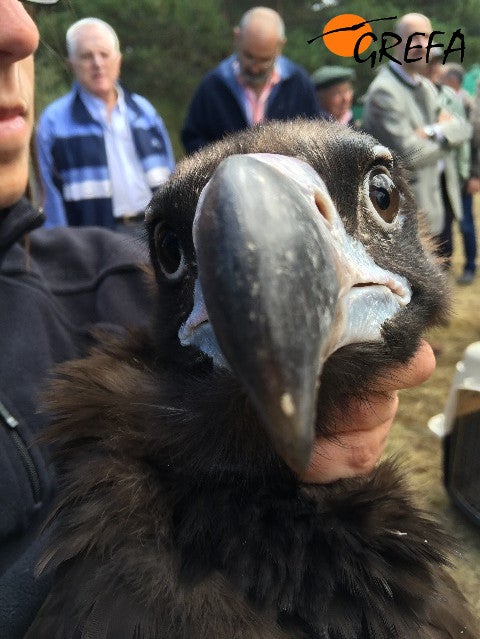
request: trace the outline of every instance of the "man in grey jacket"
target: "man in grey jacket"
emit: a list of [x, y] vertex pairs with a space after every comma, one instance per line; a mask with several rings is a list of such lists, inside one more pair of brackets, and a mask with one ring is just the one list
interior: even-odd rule
[[366, 98], [363, 120], [363, 129], [391, 148], [400, 155], [411, 172], [410, 183], [420, 208], [425, 214], [429, 232], [437, 241], [439, 254], [448, 261], [451, 253], [447, 218], [450, 214], [460, 220], [462, 216], [461, 195], [453, 150], [471, 137], [471, 127], [469, 123], [441, 109], [436, 88], [431, 82], [424, 77], [427, 64], [426, 46], [432, 29], [430, 21], [425, 15], [410, 12], [399, 19], [394, 32], [401, 36], [403, 46], [410, 40], [410, 50], [407, 57], [409, 61], [402, 64], [392, 61], [382, 69], [370, 85]]

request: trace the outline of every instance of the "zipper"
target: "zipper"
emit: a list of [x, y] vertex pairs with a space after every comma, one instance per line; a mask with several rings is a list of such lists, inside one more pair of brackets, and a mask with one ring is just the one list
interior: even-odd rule
[[41, 502], [41, 485], [40, 478], [34, 460], [24, 439], [19, 432], [18, 428], [19, 424], [16, 418], [12, 415], [0, 400], [0, 417], [10, 433], [13, 442], [21, 460], [28, 477], [33, 495], [35, 505], [38, 506]]

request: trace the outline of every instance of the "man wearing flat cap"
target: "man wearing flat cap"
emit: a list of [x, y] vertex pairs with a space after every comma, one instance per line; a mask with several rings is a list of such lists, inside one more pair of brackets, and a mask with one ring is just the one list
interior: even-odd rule
[[314, 86], [321, 114], [325, 119], [334, 120], [341, 123], [350, 125], [354, 124], [352, 109], [353, 99], [354, 94], [353, 83], [355, 79], [355, 72], [347, 67], [326, 65], [320, 68], [312, 74], [311, 79]]

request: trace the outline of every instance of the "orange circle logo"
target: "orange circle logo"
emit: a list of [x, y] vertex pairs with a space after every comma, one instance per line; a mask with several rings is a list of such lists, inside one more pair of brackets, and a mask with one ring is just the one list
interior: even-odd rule
[[[346, 57], [353, 57], [356, 42], [363, 34], [372, 32], [370, 25], [366, 22], [364, 18], [354, 14], [341, 14], [331, 19], [325, 26], [323, 32], [323, 41], [326, 47], [333, 53], [339, 56]], [[365, 38], [361, 43], [358, 49], [359, 54], [364, 52], [373, 41], [369, 38]]]

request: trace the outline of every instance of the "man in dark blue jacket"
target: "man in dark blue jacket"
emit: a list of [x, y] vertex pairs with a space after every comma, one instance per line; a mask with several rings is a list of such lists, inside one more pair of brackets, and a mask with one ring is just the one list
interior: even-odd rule
[[222, 137], [226, 134], [237, 131], [267, 119], [285, 120], [297, 117], [317, 117], [319, 113], [314, 91], [307, 72], [280, 53], [286, 41], [283, 20], [274, 10], [263, 7], [255, 7], [244, 14], [239, 25], [234, 31], [235, 53], [223, 61], [203, 78], [191, 102], [181, 133], [183, 144], [188, 154]]

